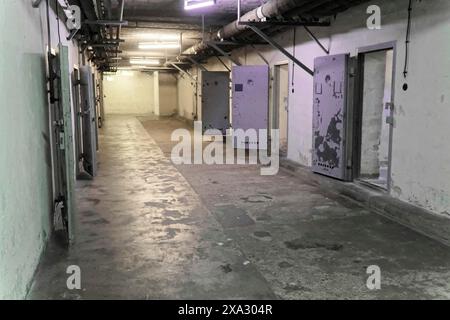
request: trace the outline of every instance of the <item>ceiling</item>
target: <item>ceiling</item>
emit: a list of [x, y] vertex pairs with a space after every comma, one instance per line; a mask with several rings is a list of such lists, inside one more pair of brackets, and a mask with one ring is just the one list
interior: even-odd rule
[[[188, 11], [184, 10], [184, 0], [124, 0], [123, 20], [128, 21], [128, 25], [121, 28], [120, 37], [124, 42], [120, 43], [120, 48], [122, 60], [118, 60], [118, 66], [129, 66], [130, 58], [154, 57], [162, 62], [166, 60], [172, 60], [188, 48], [192, 46], [211, 34], [215, 35], [221, 27], [237, 19], [237, 0], [217, 0], [215, 5], [207, 8]], [[286, 18], [319, 19], [335, 15], [352, 7], [368, 1], [369, 0], [291, 0], [299, 7], [290, 11]], [[181, 48], [150, 50], [140, 50], [139, 44], [159, 36], [175, 38], [178, 43], [181, 38]], [[117, 20], [120, 16], [121, 0], [93, 0], [97, 7], [110, 8], [109, 14], [103, 13], [99, 18]], [[241, 0], [241, 15], [246, 13], [270, 1], [271, 0]], [[273, 27], [266, 29], [270, 33], [277, 32], [286, 27]], [[77, 0], [71, 1], [80, 1], [83, 6], [83, 1]]]
[[[180, 22], [201, 24], [201, 17], [205, 14], [205, 23], [208, 25], [222, 25], [236, 19], [237, 15], [237, 0], [216, 0], [216, 4], [211, 7], [189, 11], [184, 10], [184, 0], [126, 0], [124, 11], [124, 18], [130, 21], [138, 20], [139, 21], [161, 21]], [[269, 0], [243, 0], [241, 4], [241, 9], [244, 13], [260, 6]]]
[[[173, 59], [185, 50], [203, 39], [203, 29], [206, 37], [210, 33], [215, 32], [222, 26], [235, 20], [237, 16], [237, 0], [217, 0], [215, 5], [212, 7], [190, 11], [184, 10], [184, 0], [125, 0], [124, 15], [123, 19], [129, 22], [129, 26], [122, 28], [121, 37], [125, 41], [121, 46], [123, 60], [120, 62], [120, 66], [128, 66], [130, 58], [156, 57], [162, 61], [166, 59]], [[146, 38], [151, 38], [157, 34], [168, 35], [182, 39], [181, 44], [181, 48], [176, 49], [156, 50], [147, 51], [139, 50], [139, 43], [144, 42]], [[244, 13], [260, 6], [269, 0], [244, 0], [241, 5], [241, 9]], [[119, 3], [119, 0], [113, 0], [113, 4], [116, 14]]]

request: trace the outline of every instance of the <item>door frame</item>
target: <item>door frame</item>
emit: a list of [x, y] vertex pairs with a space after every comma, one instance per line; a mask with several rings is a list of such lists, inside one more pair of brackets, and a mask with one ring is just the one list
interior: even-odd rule
[[[362, 124], [363, 106], [364, 84], [364, 61], [365, 54], [383, 51], [393, 50], [392, 76], [391, 101], [390, 101], [392, 105], [391, 114], [392, 119], [394, 119], [395, 97], [396, 71], [397, 49], [397, 41], [391, 41], [357, 48], [357, 65], [355, 86], [354, 121], [354, 125], [355, 125], [353, 138], [355, 150], [353, 157], [353, 174], [355, 181], [366, 183], [358, 177], [360, 176], [362, 141]], [[388, 193], [391, 193], [392, 177], [392, 162], [393, 140], [394, 125], [392, 123], [389, 130], [388, 163], [388, 173], [386, 189], [379, 187], [379, 189]], [[374, 185], [370, 184], [372, 187], [378, 187]]]
[[[271, 91], [272, 97], [271, 102], [272, 110], [270, 111], [269, 124], [268, 128], [275, 129], [279, 129], [279, 123], [280, 119], [279, 114], [279, 108], [278, 104], [279, 100], [278, 93], [278, 88], [279, 80], [277, 72], [277, 68], [286, 65], [288, 68], [288, 89], [287, 103], [288, 107], [286, 111], [287, 111], [287, 125], [286, 130], [287, 146], [286, 157], [289, 151], [289, 125], [290, 119], [289, 114], [290, 91], [291, 87], [289, 82], [292, 76], [290, 67], [291, 63], [287, 60], [282, 60], [274, 63], [271, 69], [272, 77], [272, 81], [271, 85], [272, 89]], [[270, 141], [272, 141], [272, 136], [270, 132]]]

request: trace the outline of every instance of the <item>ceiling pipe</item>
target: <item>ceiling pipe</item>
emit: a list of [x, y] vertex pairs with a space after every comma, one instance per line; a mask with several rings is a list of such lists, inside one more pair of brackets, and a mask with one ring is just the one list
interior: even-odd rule
[[[309, 2], [309, 0], [271, 0], [265, 4], [245, 14], [237, 20], [225, 26], [218, 31], [217, 35], [209, 40], [214, 41], [221, 41], [235, 37], [241, 34], [249, 28], [246, 26], [240, 25], [240, 22], [262, 22], [268, 19], [278, 17]], [[208, 44], [204, 42], [201, 42], [184, 51], [183, 54], [188, 55], [194, 55], [207, 49], [208, 49]]]
[[[119, 14], [119, 21], [123, 21], [124, 11], [125, 4], [125, 0], [121, 0]], [[123, 24], [119, 25], [116, 37], [116, 39], [120, 39], [120, 34], [122, 29], [122, 25]]]

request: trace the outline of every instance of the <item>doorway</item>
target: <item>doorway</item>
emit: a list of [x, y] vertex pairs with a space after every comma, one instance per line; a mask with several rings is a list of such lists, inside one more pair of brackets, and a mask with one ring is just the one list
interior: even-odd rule
[[279, 129], [280, 147], [280, 156], [286, 157], [288, 152], [288, 116], [289, 82], [289, 66], [287, 62], [283, 64], [275, 65], [274, 70], [274, 97], [273, 120], [273, 129]]
[[360, 52], [358, 57], [360, 74], [359, 89], [359, 95], [360, 99], [358, 116], [359, 132], [358, 168], [357, 178], [361, 181], [388, 191], [390, 183], [393, 122], [393, 105], [394, 63], [395, 51], [394, 46], [388, 46], [383, 48], [364, 52]]

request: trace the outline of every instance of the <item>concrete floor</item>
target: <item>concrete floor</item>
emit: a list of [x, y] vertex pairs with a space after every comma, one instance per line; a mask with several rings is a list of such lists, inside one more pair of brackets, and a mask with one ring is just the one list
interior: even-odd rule
[[[36, 299], [331, 299], [450, 299], [450, 249], [443, 245], [369, 211], [347, 198], [324, 192], [315, 185], [283, 171], [276, 176], [261, 176], [257, 166], [173, 166], [168, 158], [173, 144], [170, 140], [172, 130], [186, 125], [174, 119], [154, 120], [150, 118], [109, 117], [100, 137], [99, 174], [95, 180], [78, 182], [77, 194], [78, 208], [77, 243], [67, 251], [53, 242], [49, 245], [28, 298]], [[68, 265], [79, 265], [82, 271], [82, 291], [69, 291], [66, 286]], [[382, 275], [381, 290], [371, 291], [366, 287], [368, 265], [379, 265]]]

